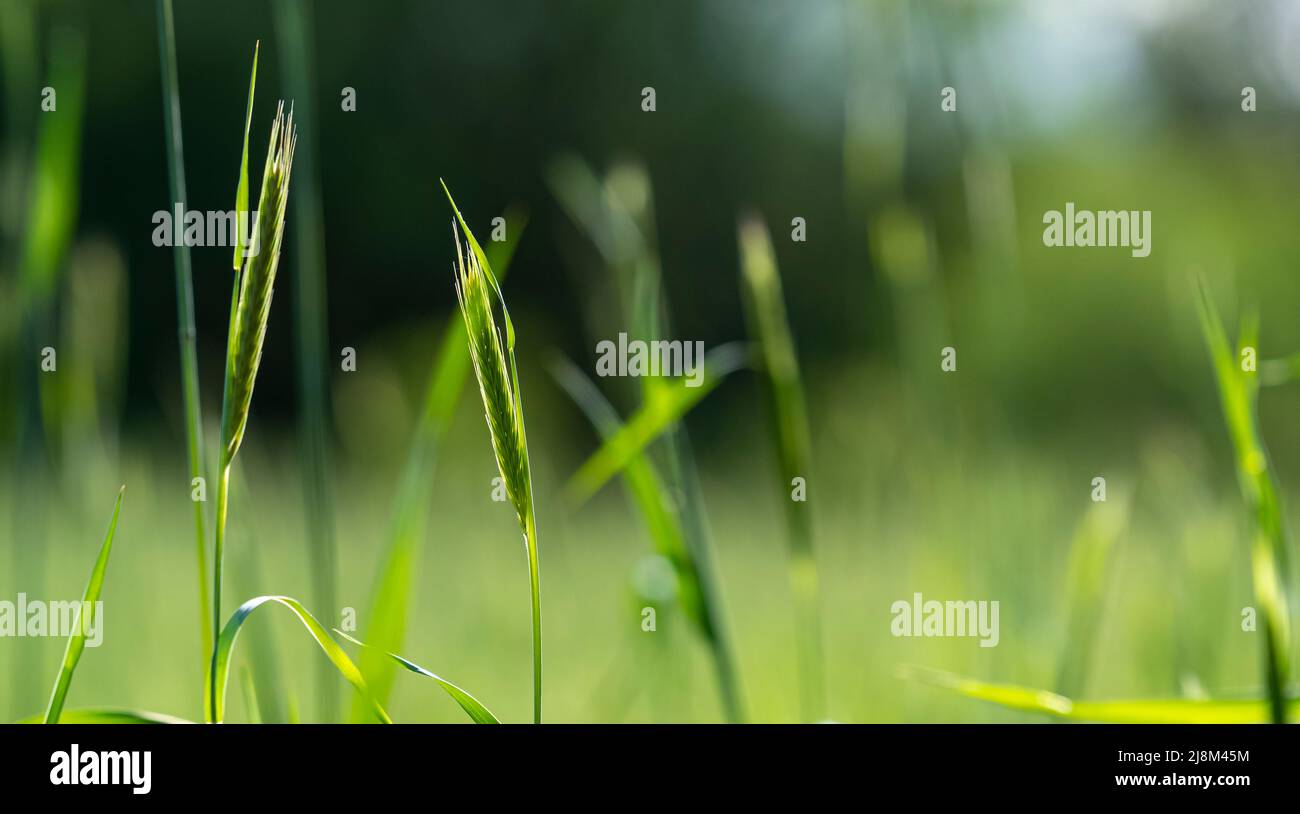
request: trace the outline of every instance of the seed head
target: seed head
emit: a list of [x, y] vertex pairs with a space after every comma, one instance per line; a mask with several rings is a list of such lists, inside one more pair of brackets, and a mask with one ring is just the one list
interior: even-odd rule
[[233, 302], [227, 355], [226, 392], [223, 413], [223, 463], [230, 463], [242, 442], [263, 345], [280, 254], [296, 135], [292, 110], [285, 116], [281, 101], [272, 128], [259, 200], [256, 230], [253, 236], [253, 250], [246, 255], [237, 285], [237, 297]]
[[[453, 221], [453, 235], [457, 248], [455, 286], [460, 307], [467, 331], [469, 349], [485, 410], [485, 415], [498, 465], [507, 495], [516, 511], [521, 530], [527, 534], [526, 525], [531, 513], [531, 488], [529, 464], [521, 401], [514, 361], [512, 330], [495, 280], [485, 268], [477, 247], [462, 239], [458, 225]], [[507, 334], [504, 339], [496, 319], [494, 303], [500, 301]]]

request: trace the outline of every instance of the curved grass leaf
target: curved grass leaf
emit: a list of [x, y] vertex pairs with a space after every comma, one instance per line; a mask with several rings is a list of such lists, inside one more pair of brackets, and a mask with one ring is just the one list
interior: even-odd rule
[[62, 666], [53, 688], [44, 719], [45, 723], [58, 723], [72, 678], [85, 646], [86, 633], [94, 623], [95, 613], [95, 603], [99, 601], [119, 517], [125, 485], [119, 491], [105, 537], [75, 618], [73, 631], [69, 636]]
[[[1166, 699], [1091, 701], [1076, 701], [1053, 692], [1014, 685], [988, 683], [926, 668], [909, 666], [902, 668], [902, 677], [946, 689], [968, 698], [984, 701], [1017, 711], [1043, 714], [1065, 720], [1100, 723], [1163, 723], [1167, 724], [1192, 723], [1265, 723], [1271, 719], [1270, 704], [1262, 700], [1248, 699]], [[1293, 712], [1300, 711], [1300, 701], [1293, 699], [1288, 702]]]
[[[410, 671], [434, 680], [456, 701], [475, 723], [486, 724], [498, 724], [501, 722], [486, 707], [470, 694], [455, 684], [400, 656], [390, 652], [379, 651]], [[347, 640], [367, 650], [378, 650], [336, 628], [335, 632]]]
[[[84, 708], [63, 711], [60, 717], [60, 723], [69, 724], [190, 724], [195, 722], [166, 714], [137, 710], [110, 708]], [[21, 724], [35, 724], [44, 722], [44, 716], [37, 715], [15, 722]]]
[[684, 376], [664, 381], [663, 386], [647, 389], [642, 407], [583, 464], [565, 485], [564, 494], [571, 506], [581, 506], [612, 478], [617, 475], [652, 442], [679, 420], [730, 374], [748, 364], [749, 350], [744, 344], [730, 343], [713, 349], [705, 355], [703, 379], [698, 386], [688, 386]]
[[278, 604], [287, 608], [298, 618], [340, 673], [362, 695], [370, 700], [375, 715], [382, 723], [392, 723], [391, 719], [381, 705], [374, 701], [360, 672], [342, 649], [319, 622], [296, 600], [289, 597], [269, 595], [250, 599], [234, 612], [219, 636], [213, 656], [210, 683], [204, 694], [214, 700], [207, 711], [208, 722], [222, 723], [224, 716], [225, 697], [232, 651], [242, 626], [256, 609], [268, 603]]

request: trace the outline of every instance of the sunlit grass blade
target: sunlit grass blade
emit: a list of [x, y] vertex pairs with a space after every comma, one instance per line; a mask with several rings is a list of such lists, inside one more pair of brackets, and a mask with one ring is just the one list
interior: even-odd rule
[[[457, 685], [410, 661], [391, 652], [379, 651], [385, 656], [410, 671], [433, 680], [447, 692], [476, 724], [497, 724], [501, 722], [486, 707], [470, 694]], [[335, 632], [347, 640], [362, 647], [363, 651], [376, 649], [336, 628]]]
[[[307, 530], [306, 546], [311, 578], [311, 602], [319, 607], [338, 608], [338, 550], [335, 517], [335, 500], [328, 429], [330, 410], [327, 265], [324, 218], [317, 160], [318, 133], [316, 107], [313, 5], [309, 0], [279, 0], [272, 4], [282, 73], [289, 96], [294, 99], [299, 138], [295, 154], [295, 203], [292, 214], [291, 288], [297, 385], [299, 465]], [[324, 664], [316, 675], [318, 707], [322, 721], [333, 721], [338, 713], [337, 685]]]
[[339, 672], [361, 695], [370, 701], [375, 716], [383, 723], [392, 723], [383, 706], [373, 700], [362, 674], [324, 627], [297, 600], [283, 596], [261, 596], [249, 600], [234, 612], [218, 637], [213, 655], [210, 683], [206, 694], [213, 700], [208, 723], [221, 723], [224, 719], [226, 690], [232, 652], [241, 628], [255, 610], [266, 604], [277, 604], [288, 608], [307, 630]]
[[1251, 565], [1254, 590], [1263, 626], [1264, 673], [1273, 722], [1286, 722], [1285, 689], [1289, 680], [1291, 647], [1289, 598], [1292, 593], [1289, 544], [1279, 495], [1258, 426], [1257, 413], [1258, 378], [1254, 370], [1244, 370], [1239, 361], [1245, 348], [1257, 349], [1257, 319], [1242, 320], [1237, 350], [1232, 348], [1203, 279], [1197, 278], [1197, 303], [1202, 329], [1218, 384], [1222, 411], [1235, 454], [1240, 488], [1252, 519]]
[[[533, 634], [534, 722], [540, 724], [542, 709], [542, 641], [538, 544], [531, 471], [515, 352], [515, 330], [498, 283], [487, 258], [462, 216], [444, 182], [443, 187], [454, 213], [453, 235], [456, 245], [455, 287], [466, 329], [471, 359], [478, 383], [494, 452], [507, 496], [514, 507], [526, 547], [529, 568]], [[498, 325], [496, 309], [499, 305], [502, 325]], [[462, 248], [460, 230], [464, 232], [465, 244]]]
[[1069, 616], [1057, 674], [1056, 691], [1065, 695], [1075, 695], [1086, 691], [1088, 673], [1101, 620], [1113, 547], [1126, 528], [1128, 517], [1128, 497], [1113, 489], [1108, 501], [1092, 503], [1077, 527], [1071, 546], [1065, 589], [1066, 605]]
[[233, 255], [233, 268], [237, 271], [241, 269], [245, 250], [245, 239], [247, 235], [247, 220], [249, 213], [249, 137], [252, 119], [260, 42], [255, 43], [255, 49], [249, 85], [242, 150], [235, 205], [236, 223], [238, 232]]
[[768, 230], [756, 214], [741, 218], [738, 235], [749, 333], [759, 346], [770, 404], [770, 416], [782, 476], [777, 490], [787, 518], [789, 550], [789, 572], [797, 619], [801, 706], [804, 721], [816, 721], [825, 718], [825, 670], [823, 661], [817, 564], [813, 544], [812, 513], [808, 500], [794, 500], [791, 491], [798, 479], [803, 481], [806, 489], [811, 476], [811, 439], [804, 393], [796, 352], [789, 325], [775, 255]]
[[[174, 242], [173, 254], [183, 402], [185, 416], [186, 450], [191, 484], [207, 476], [203, 452], [203, 438], [190, 249], [183, 240]], [[170, 0], [157, 0], [156, 9], [163, 96], [169, 189], [171, 203], [185, 208], [187, 195], [184, 164], [177, 62], [172, 4]], [[204, 667], [213, 645], [208, 582], [204, 502], [191, 500], [194, 521], [198, 583], [200, 642]]]
[[[968, 698], [984, 701], [1016, 711], [1042, 714], [1065, 720], [1084, 722], [1124, 724], [1147, 723], [1180, 724], [1206, 724], [1210, 723], [1241, 724], [1267, 722], [1271, 717], [1271, 703], [1250, 699], [1161, 699], [1094, 701], [1074, 700], [1053, 692], [1013, 685], [988, 683], [927, 668], [907, 666], [900, 671], [904, 678], [946, 689]], [[1293, 712], [1300, 711], [1300, 700], [1292, 699], [1287, 702]]]
[[58, 723], [74, 673], [85, 647], [85, 638], [95, 621], [95, 604], [99, 601], [120, 513], [125, 485], [119, 491], [102, 546], [93, 568], [79, 608], [75, 617], [73, 630], [69, 636], [62, 665], [51, 694], [45, 716], [45, 723]]
[[[139, 710], [108, 708], [82, 708], [65, 710], [61, 714], [59, 722], [63, 724], [190, 724], [195, 722], [166, 714]], [[21, 724], [38, 724], [44, 722], [44, 715], [28, 717], [15, 722]]]
[[[360, 652], [358, 663], [379, 703], [387, 702], [396, 676], [396, 664], [385, 654], [402, 650], [413, 585], [429, 510], [429, 496], [437, 456], [463, 392], [471, 363], [467, 348], [467, 336], [463, 319], [454, 317], [446, 324], [430, 373], [418, 424], [412, 440], [394, 503], [392, 519], [370, 603], [366, 632], [371, 645]], [[506, 212], [506, 241], [491, 242], [485, 252], [500, 281], [505, 277], [528, 218], [520, 209]], [[370, 712], [358, 699], [354, 699], [350, 717], [354, 721], [365, 720]]]
[[581, 506], [612, 478], [619, 474], [632, 458], [644, 451], [647, 446], [677, 422], [730, 374], [748, 364], [749, 350], [744, 344], [732, 343], [713, 348], [705, 355], [703, 379], [698, 386], [688, 386], [684, 376], [665, 381], [662, 386], [647, 389], [645, 402], [620, 431], [608, 439], [575, 473], [565, 485], [564, 496], [571, 506]]

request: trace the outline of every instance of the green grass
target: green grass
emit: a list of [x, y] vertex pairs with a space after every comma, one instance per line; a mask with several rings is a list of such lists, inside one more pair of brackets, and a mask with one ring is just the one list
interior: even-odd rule
[[743, 289], [749, 330], [759, 347], [770, 410], [770, 424], [778, 456], [781, 479], [774, 493], [785, 508], [789, 546], [789, 570], [797, 617], [801, 704], [805, 721], [823, 720], [826, 708], [818, 569], [813, 544], [812, 514], [806, 491], [802, 500], [793, 499], [796, 479], [805, 483], [805, 490], [817, 488], [812, 475], [811, 440], [805, 396], [771, 239], [760, 217], [751, 213], [740, 221], [738, 240], [740, 248]]
[[[702, 381], [689, 388], [683, 378], [640, 377], [639, 406], [625, 424], [593, 386], [560, 367], [561, 383], [578, 402], [601, 435], [602, 444], [569, 480], [564, 489], [565, 505], [574, 510], [590, 500], [610, 479], [624, 474], [657, 549], [677, 557], [679, 600], [708, 645], [714, 666], [725, 719], [734, 723], [745, 719], [740, 679], [728, 633], [697, 464], [681, 419], [727, 376], [749, 363], [747, 347], [733, 343], [715, 347], [705, 355]], [[547, 176], [556, 198], [598, 251], [606, 273], [578, 283], [585, 290], [593, 290], [607, 279], [614, 281], [613, 296], [599, 302], [606, 309], [588, 308], [588, 335], [594, 339], [624, 330], [645, 341], [671, 335], [669, 308], [658, 257], [652, 186], [647, 170], [636, 162], [615, 164], [601, 180], [583, 160], [569, 154], [552, 161]]]
[[[532, 611], [534, 723], [542, 723], [542, 630], [537, 526], [533, 500], [532, 476], [524, 420], [523, 403], [515, 356], [515, 330], [497, 281], [487, 257], [462, 216], [444, 182], [443, 187], [466, 241], [462, 250], [460, 231], [453, 225], [457, 253], [455, 271], [456, 291], [466, 330], [471, 360], [478, 383], [497, 464], [508, 498], [514, 508], [527, 553]], [[502, 316], [500, 326], [494, 310], [499, 304]]]
[[[295, 141], [292, 112], [285, 118], [282, 104], [272, 125], [258, 208], [258, 219], [252, 247], [256, 251], [246, 256], [243, 269], [235, 278], [231, 305], [222, 411], [220, 467], [216, 501], [216, 528], [213, 565], [212, 618], [216, 627], [213, 638], [219, 647], [224, 545], [228, 510], [231, 470], [236, 455], [243, 441], [269, 317], [282, 240]], [[214, 648], [208, 695], [208, 720], [219, 721], [221, 714], [217, 693], [224, 685], [218, 681], [219, 653]]]
[[[471, 369], [464, 319], [454, 318], [444, 328], [429, 376], [413, 438], [409, 442], [406, 460], [393, 502], [392, 516], [364, 624], [370, 644], [360, 655], [360, 667], [369, 680], [373, 693], [382, 703], [388, 700], [395, 676], [395, 663], [387, 654], [403, 648], [414, 583], [430, 510], [427, 496], [433, 484], [435, 467]], [[507, 212], [507, 241], [491, 243], [485, 252], [500, 281], [504, 279], [527, 220], [522, 211]], [[358, 700], [353, 703], [350, 717], [353, 722], [365, 719], [369, 712]]]
[[306, 629], [340, 673], [370, 704], [377, 719], [384, 724], [392, 722], [382, 705], [374, 700], [360, 671], [323, 626], [297, 600], [283, 596], [260, 596], [247, 601], [235, 611], [217, 638], [210, 681], [205, 693], [211, 700], [210, 723], [222, 723], [225, 715], [225, 699], [232, 654], [242, 626], [258, 608], [267, 605], [280, 605], [290, 610]]
[[1113, 487], [1106, 501], [1092, 503], [1077, 526], [1070, 548], [1070, 556], [1065, 585], [1065, 594], [1068, 616], [1061, 657], [1057, 668], [1056, 691], [1069, 697], [1085, 691], [1095, 655], [1114, 558], [1114, 550], [1128, 523], [1129, 498]]
[[[326, 262], [323, 207], [320, 194], [317, 158], [317, 121], [312, 42], [314, 35], [312, 4], [303, 0], [281, 0], [273, 4], [282, 68], [289, 96], [295, 100], [299, 137], [292, 231], [292, 293], [299, 410], [301, 417], [299, 471], [304, 484], [303, 507], [308, 528], [306, 549], [312, 578], [311, 598], [321, 608], [337, 608], [338, 557], [328, 436], [329, 400]], [[322, 691], [319, 703], [322, 720], [333, 721], [337, 715], [336, 682], [324, 665], [317, 676]]]
[[[1289, 597], [1292, 592], [1289, 543], [1279, 491], [1259, 429], [1258, 412], [1259, 377], [1254, 367], [1246, 363], [1247, 355], [1258, 356], [1258, 320], [1252, 316], [1243, 319], [1235, 348], [1230, 342], [1203, 278], [1196, 278], [1196, 303], [1202, 335], [1209, 353], [1224, 421], [1234, 450], [1239, 487], [1251, 517], [1250, 572], [1262, 623], [1263, 687], [1261, 700], [1177, 699], [1106, 701], [1072, 700], [1068, 695], [1011, 685], [994, 684], [923, 668], [904, 668], [903, 677], [943, 687], [966, 697], [989, 701], [1014, 710], [1048, 714], [1062, 719], [1122, 723], [1148, 722], [1177, 723], [1286, 723], [1300, 705], [1288, 695], [1291, 647]], [[1110, 551], [1127, 521], [1127, 496], [1119, 496], [1116, 505], [1095, 504], [1083, 521], [1072, 546], [1067, 587], [1070, 616], [1057, 682], [1064, 693], [1084, 689], [1107, 580]]]
[[1242, 351], [1247, 348], [1258, 350], [1258, 321], [1252, 317], [1243, 320], [1235, 352], [1231, 347], [1204, 280], [1198, 278], [1197, 301], [1202, 329], [1216, 377], [1223, 415], [1235, 453], [1239, 485], [1252, 521], [1250, 559], [1256, 602], [1260, 605], [1265, 682], [1273, 723], [1286, 723], [1288, 712], [1285, 695], [1291, 673], [1290, 596], [1294, 591], [1290, 560], [1290, 544], [1284, 523], [1281, 501], [1258, 425], [1258, 376], [1254, 370], [1244, 370]]
[[[466, 713], [475, 723], [486, 724], [497, 724], [501, 722], [485, 706], [465, 690], [453, 683], [401, 656], [391, 653], [382, 654], [409, 671], [435, 681]], [[369, 645], [335, 628], [335, 632], [345, 639], [365, 649], [374, 649]]]
[[[186, 452], [191, 484], [207, 480], [203, 450], [203, 434], [197, 354], [197, 338], [190, 250], [184, 241], [177, 241], [172, 250], [173, 254], [183, 402], [185, 418]], [[173, 9], [171, 0], [156, 0], [157, 22], [164, 106], [164, 124], [170, 199], [173, 204], [186, 205], [187, 198]], [[213, 645], [211, 607], [207, 589], [208, 579], [204, 502], [191, 500], [192, 505], [198, 585], [199, 622], [204, 668]], [[246, 190], [247, 157], [245, 153], [240, 185]]]
[[[906, 667], [901, 671], [904, 677], [950, 690], [965, 697], [994, 704], [1012, 710], [1041, 714], [1064, 720], [1083, 722], [1125, 724], [1144, 723], [1180, 724], [1185, 723], [1219, 723], [1242, 724], [1268, 722], [1273, 716], [1272, 701], [1248, 699], [1162, 699], [1095, 701], [1077, 701], [1056, 693], [1012, 685], [988, 683], [923, 668]], [[1300, 709], [1300, 701], [1288, 700], [1287, 704], [1292, 710]]]
[[119, 491], [101, 549], [93, 568], [76, 617], [75, 628], [69, 636], [62, 665], [49, 699], [44, 720], [48, 725], [59, 723], [71, 682], [85, 647], [85, 638], [95, 619], [95, 607], [100, 598], [120, 514], [125, 485]]
[[580, 507], [629, 465], [631, 461], [678, 422], [728, 376], [748, 364], [748, 350], [741, 345], [729, 344], [710, 349], [705, 356], [702, 380], [698, 386], [688, 386], [686, 377], [676, 377], [647, 392], [647, 401], [581, 465], [566, 483], [564, 494], [567, 504], [574, 508]]
[[[678, 602], [683, 613], [706, 643], [717, 666], [723, 706], [732, 720], [738, 717], [738, 690], [726, 641], [717, 622], [722, 612], [715, 593], [708, 590], [698, 557], [687, 543], [686, 533], [672, 491], [647, 454], [639, 451], [628, 459], [619, 471], [633, 503], [646, 527], [655, 550], [671, 567], [675, 580], [671, 594]], [[582, 370], [564, 357], [556, 357], [551, 364], [551, 372], [556, 381], [583, 411], [605, 443], [620, 436], [624, 426], [616, 411]]]

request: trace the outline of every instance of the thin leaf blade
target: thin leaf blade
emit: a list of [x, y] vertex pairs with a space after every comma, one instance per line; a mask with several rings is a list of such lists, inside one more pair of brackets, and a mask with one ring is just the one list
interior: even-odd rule
[[85, 639], [89, 628], [94, 624], [95, 608], [101, 594], [108, 562], [116, 532], [125, 486], [121, 486], [119, 491], [105, 537], [78, 610], [73, 630], [69, 636], [62, 665], [51, 694], [45, 716], [45, 723], [58, 723], [74, 673], [85, 647]]
[[208, 688], [204, 694], [212, 700], [207, 711], [208, 723], [221, 723], [224, 719], [226, 687], [228, 682], [231, 656], [241, 628], [255, 610], [266, 604], [277, 604], [289, 609], [303, 625], [341, 674], [356, 690], [370, 701], [376, 717], [383, 723], [393, 723], [381, 705], [373, 700], [362, 674], [338, 644], [303, 605], [289, 596], [267, 595], [250, 599], [234, 612], [219, 636], [214, 650]]
[[[462, 688], [413, 662], [394, 653], [381, 651], [386, 656], [411, 672], [432, 679], [448, 693], [475, 723], [486, 724], [500, 724], [495, 715], [473, 696]], [[377, 649], [335, 628], [337, 634], [366, 650], [373, 650]]]
[[748, 358], [748, 349], [733, 343], [715, 348], [706, 354], [702, 381], [696, 386], [688, 386], [686, 376], [665, 381], [663, 386], [649, 391], [642, 407], [579, 468], [566, 484], [564, 493], [571, 506], [581, 506], [622, 470], [652, 442], [677, 422], [725, 379], [728, 375], [744, 366]]
[[254, 101], [258, 59], [260, 48], [260, 40], [255, 45], [255, 50], [249, 84], [240, 169], [236, 195], [236, 225], [238, 233], [233, 256], [233, 267], [235, 271], [241, 270], [245, 249], [244, 243], [247, 232], [246, 226], [249, 210], [249, 139]]

